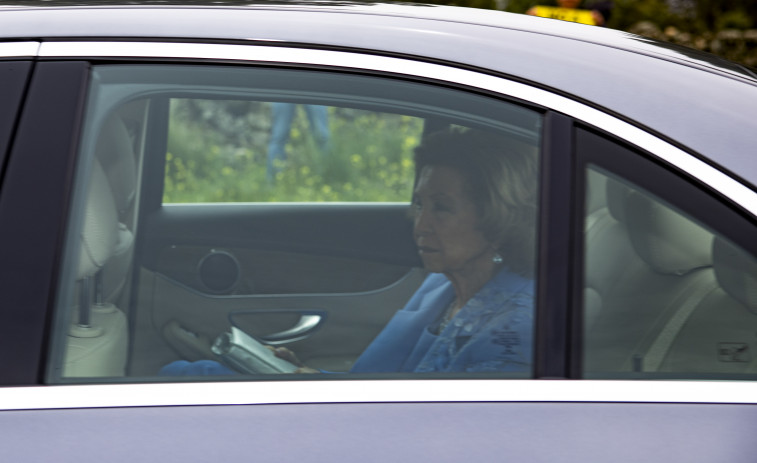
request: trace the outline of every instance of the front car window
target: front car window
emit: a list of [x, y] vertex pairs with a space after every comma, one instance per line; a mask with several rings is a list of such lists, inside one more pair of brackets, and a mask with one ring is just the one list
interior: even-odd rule
[[535, 246], [541, 114], [518, 104], [433, 85], [339, 73], [238, 67], [145, 65], [95, 67], [77, 170], [77, 189], [71, 211], [48, 372], [49, 382], [150, 380], [181, 380], [328, 377], [346, 373], [395, 377], [424, 374], [530, 378], [532, 369]]

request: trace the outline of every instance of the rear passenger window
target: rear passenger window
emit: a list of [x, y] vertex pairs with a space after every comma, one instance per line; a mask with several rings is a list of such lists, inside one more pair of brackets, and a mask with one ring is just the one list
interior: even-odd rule
[[[686, 189], [696, 188], [680, 180], [666, 183], [662, 177], [640, 185], [645, 170], [627, 171], [630, 181], [610, 162], [607, 169], [590, 163], [585, 170], [586, 184], [584, 233], [583, 326], [583, 374], [590, 378], [738, 378], [757, 374], [757, 298], [757, 260], [723, 233], [729, 231], [729, 221], [718, 221], [712, 211], [727, 212], [727, 208], [715, 201], [699, 202], [697, 196], [687, 196]], [[594, 146], [604, 146], [606, 155], [613, 155], [624, 149], [605, 140]], [[663, 167], [649, 164], [651, 171], [662, 171]]]
[[515, 102], [428, 84], [344, 73], [232, 66], [142, 65], [94, 66], [61, 276], [47, 380], [51, 382], [219, 380], [345, 378], [346, 373], [396, 378], [412, 375], [519, 378], [532, 376], [535, 247], [541, 113]]
[[291, 101], [223, 100], [192, 98], [171, 98], [165, 183], [163, 199], [166, 203], [213, 202], [374, 201], [406, 201], [411, 195], [413, 172], [413, 150], [421, 141], [424, 125], [424, 118], [394, 113], [316, 104], [300, 104]]

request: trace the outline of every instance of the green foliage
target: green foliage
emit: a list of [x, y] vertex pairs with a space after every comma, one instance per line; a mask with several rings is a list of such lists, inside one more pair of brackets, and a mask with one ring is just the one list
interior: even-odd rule
[[[185, 103], [172, 105], [172, 116], [169, 136], [164, 195], [164, 202], [254, 202], [277, 201], [409, 201], [413, 179], [412, 149], [420, 142], [422, 120], [412, 117], [330, 107], [331, 149], [327, 152], [320, 152], [303, 117], [295, 117], [287, 147], [288, 158], [273, 181], [268, 180], [266, 174], [266, 140], [240, 146], [236, 141], [245, 138], [226, 136], [184, 110]], [[215, 111], [224, 114], [228, 112], [224, 102], [216, 103]]]
[[733, 10], [721, 13], [717, 18], [715, 23], [715, 27], [717, 30], [732, 29], [748, 29], [755, 26], [755, 17], [749, 14], [742, 9], [737, 10]]
[[554, 1], [546, 0], [543, 2], [536, 2], [533, 0], [509, 0], [506, 5], [505, 11], [516, 13], [525, 13], [529, 8], [538, 4], [543, 5], [549, 5], [554, 3]]
[[757, 2], [736, 0], [701, 0], [689, 2], [680, 2], [682, 5], [675, 9], [671, 9], [668, 2], [664, 0], [614, 0], [614, 6], [613, 17], [608, 25], [617, 29], [626, 30], [631, 26], [641, 21], [651, 21], [662, 29], [668, 26], [672, 26], [682, 31], [693, 33], [717, 32], [724, 29], [747, 29], [755, 25], [754, 21], [757, 14]]
[[637, 23], [643, 21], [651, 21], [663, 27], [670, 25], [680, 26], [681, 21], [677, 20], [677, 17], [671, 13], [667, 4], [664, 0], [614, 0], [612, 15], [607, 26], [616, 29], [625, 30]]
[[[624, 30], [641, 21], [651, 21], [662, 29], [668, 26], [674, 26], [680, 30], [694, 33], [715, 32], [725, 29], [745, 29], [757, 27], [757, 0], [678, 0], [674, 2], [663, 0], [584, 0], [584, 8], [590, 9], [596, 5], [612, 5], [608, 27]], [[431, 3], [490, 9], [503, 9], [509, 12], [524, 13], [531, 7], [537, 5], [555, 6], [557, 0], [434, 0]], [[671, 4], [677, 7], [671, 8]]]
[[693, 2], [693, 12], [698, 22], [705, 30], [716, 31], [728, 28], [744, 29], [757, 26], [757, 3], [753, 0], [697, 0]]

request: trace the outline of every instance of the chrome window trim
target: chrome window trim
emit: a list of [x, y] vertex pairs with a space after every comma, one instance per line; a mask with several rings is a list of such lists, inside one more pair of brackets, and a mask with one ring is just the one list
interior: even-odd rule
[[193, 43], [139, 42], [44, 42], [39, 49], [39, 56], [46, 58], [69, 58], [73, 57], [104, 58], [158, 58], [224, 60], [328, 66], [369, 70], [425, 78], [479, 88], [519, 99], [560, 112], [610, 133], [652, 154], [683, 171], [719, 192], [757, 218], [757, 192], [692, 155], [651, 134], [601, 111], [565, 97], [540, 89], [494, 76], [457, 68], [419, 61], [351, 52], [249, 45]]
[[636, 403], [678, 403], [757, 404], [757, 383], [742, 381], [608, 381], [584, 380], [433, 380], [433, 388], [427, 380], [394, 380], [388, 381], [362, 380], [340, 381], [213, 382], [43, 386], [3, 388], [0, 397], [0, 410], [23, 410], [126, 407], [278, 404], [377, 403], [510, 402]]
[[0, 58], [16, 58], [29, 57], [29, 58], [37, 56], [40, 46], [40, 42], [2, 42], [0, 45]]

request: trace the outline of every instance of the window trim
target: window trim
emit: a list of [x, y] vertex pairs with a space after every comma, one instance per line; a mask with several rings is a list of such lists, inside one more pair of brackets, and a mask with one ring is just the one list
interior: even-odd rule
[[52, 387], [16, 387], [4, 388], [0, 400], [0, 410], [55, 410], [78, 408], [92, 408], [178, 406], [288, 404], [384, 403], [607, 403], [740, 404], [757, 404], [754, 382], [742, 381], [719, 382], [705, 381], [552, 380], [548, 381], [520, 380], [445, 380], [435, 379], [431, 388], [427, 380], [257, 381], [201, 382], [118, 384], [60, 385]]
[[3, 85], [0, 89], [0, 101], [4, 102], [0, 115], [0, 180], [3, 176], [6, 163], [19, 117], [19, 110], [22, 106], [33, 70], [34, 63], [29, 60], [0, 61], [0, 72], [3, 76]]
[[[0, 198], [0, 221], [8, 226], [0, 227], [4, 269], [2, 284], [4, 310], [0, 311], [0, 359], [5, 367], [0, 377], [0, 385], [40, 384], [50, 340], [46, 333], [53, 297], [56, 290], [65, 224], [67, 220], [73, 168], [89, 73], [89, 64], [82, 61], [39, 63], [35, 66], [9, 158]], [[39, 135], [44, 127], [44, 136]]]
[[384, 72], [464, 85], [523, 100], [567, 115], [612, 134], [652, 154], [662, 161], [684, 172], [717, 191], [751, 215], [757, 218], [757, 192], [695, 156], [649, 132], [588, 105], [548, 91], [492, 75], [433, 63], [353, 52], [251, 45], [196, 43], [95, 41], [89, 42], [63, 41], [41, 43], [38, 56], [42, 58], [93, 58], [180, 59], [298, 64], [313, 65]]
[[39, 52], [40, 42], [35, 42], [32, 41], [28, 42], [8, 42], [0, 43], [0, 57], [5, 58], [25, 58], [37, 56]]
[[534, 369], [535, 378], [547, 378], [570, 377], [570, 309], [571, 291], [573, 287], [571, 276], [574, 224], [576, 216], [572, 192], [574, 188], [573, 120], [559, 113], [549, 112], [545, 115], [542, 142], [539, 210], [538, 271], [537, 281]]

